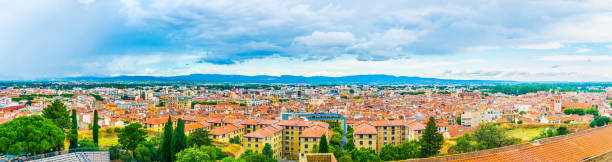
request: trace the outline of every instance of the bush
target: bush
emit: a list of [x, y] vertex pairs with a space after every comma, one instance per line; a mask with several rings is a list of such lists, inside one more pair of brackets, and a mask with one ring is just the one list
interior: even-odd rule
[[114, 127], [113, 130], [114, 128], [114, 132], [121, 132], [122, 128], [120, 127]]
[[110, 160], [116, 160], [120, 158], [121, 152], [121, 146], [119, 145], [114, 145], [110, 147], [109, 146], [109, 150]]

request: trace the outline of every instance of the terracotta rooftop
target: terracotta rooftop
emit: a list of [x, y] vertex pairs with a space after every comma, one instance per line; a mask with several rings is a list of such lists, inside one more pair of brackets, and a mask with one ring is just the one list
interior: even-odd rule
[[210, 131], [210, 134], [217, 135], [227, 134], [227, 133], [241, 129], [241, 128], [243, 128], [236, 125], [230, 124], [222, 127], [218, 127]]
[[354, 130], [354, 134], [377, 134], [376, 128], [373, 126], [369, 124], [365, 123], [361, 123], [357, 125], [356, 125]]
[[521, 149], [483, 156], [459, 160], [456, 161], [581, 161], [586, 158], [593, 157], [609, 152], [612, 148], [612, 131], [612, 127], [606, 127], [583, 135], [579, 135], [553, 142], [537, 145], [530, 144], [532, 145]]
[[282, 130], [282, 127], [274, 125], [273, 126], [269, 126], [258, 130], [254, 132], [249, 133], [243, 136], [246, 137], [263, 138], [268, 136], [274, 133], [278, 132]]

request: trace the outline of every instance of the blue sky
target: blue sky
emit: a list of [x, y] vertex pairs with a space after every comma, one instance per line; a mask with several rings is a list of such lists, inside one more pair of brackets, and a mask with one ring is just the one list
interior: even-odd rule
[[102, 76], [137, 75], [170, 76], [197, 73], [268, 75], [339, 76], [361, 74], [382, 74], [460, 79], [483, 79], [533, 81], [612, 81], [612, 1], [478, 1], [474, 0], [440, 1], [352, 1], [219, 0], [20, 0], [16, 1], [0, 1], [0, 80], [53, 78], [69, 76]]

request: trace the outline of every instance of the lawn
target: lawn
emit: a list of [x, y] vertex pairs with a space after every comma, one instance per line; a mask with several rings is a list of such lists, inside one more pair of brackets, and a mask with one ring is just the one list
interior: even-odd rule
[[512, 137], [521, 138], [523, 141], [524, 142], [528, 141], [537, 136], [546, 128], [514, 128], [516, 129], [507, 130], [507, 132], [508, 136]]

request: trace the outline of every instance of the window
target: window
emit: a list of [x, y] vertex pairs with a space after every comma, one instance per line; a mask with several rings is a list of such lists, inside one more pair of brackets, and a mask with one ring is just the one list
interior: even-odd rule
[[304, 138], [304, 141], [307, 142], [308, 142], [308, 138]]
[[372, 141], [368, 141], [369, 145], [372, 145]]
[[249, 149], [251, 146], [251, 144], [248, 144]]
[[258, 144], [255, 144], [255, 148], [258, 148]]
[[305, 148], [308, 148], [308, 144], [305, 144]]
[[360, 146], [363, 145], [363, 141], [360, 141], [359, 144]]

